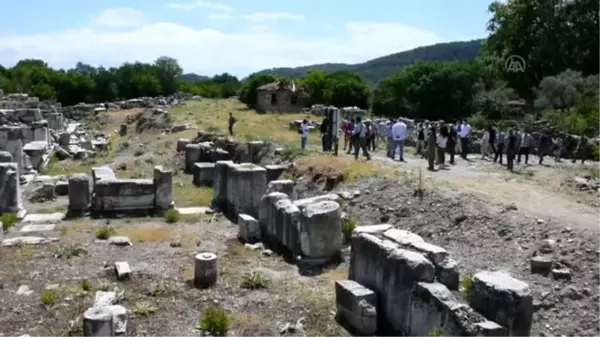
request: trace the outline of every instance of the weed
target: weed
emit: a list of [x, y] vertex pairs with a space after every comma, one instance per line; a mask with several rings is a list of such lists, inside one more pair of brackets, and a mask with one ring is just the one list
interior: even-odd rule
[[44, 207], [46, 208], [41, 208], [37, 210], [37, 213], [45, 214], [49, 214], [53, 213], [62, 212], [66, 210], [67, 209], [67, 205], [53, 205], [55, 206]]
[[121, 228], [118, 232], [119, 235], [126, 236], [133, 242], [163, 242], [171, 240], [175, 238], [177, 233], [177, 230], [171, 227], [163, 226], [165, 227], [156, 226], [140, 227], [133, 226], [129, 227]]
[[253, 271], [243, 275], [241, 284], [241, 288], [254, 290], [257, 289], [262, 289], [267, 288], [270, 281], [262, 272], [258, 271]]
[[184, 180], [177, 179], [173, 184], [173, 199], [175, 203], [179, 206], [192, 206], [196, 207], [201, 206], [210, 206], [213, 198], [213, 189], [209, 187], [198, 187], [192, 184], [192, 180], [187, 178]]
[[464, 300], [468, 300], [469, 297], [471, 292], [472, 280], [472, 275], [468, 274], [461, 279], [460, 292]]
[[132, 312], [137, 316], [147, 316], [153, 314], [157, 309], [158, 308], [151, 303], [147, 301], [139, 300], [141, 301], [136, 301], [132, 307]]
[[76, 257], [81, 255], [83, 254], [87, 254], [87, 250], [79, 243], [78, 242], [74, 242], [68, 244], [60, 245], [55, 255], [56, 258], [69, 259], [72, 257]]
[[443, 329], [439, 328], [436, 328], [432, 329], [428, 332], [428, 336], [431, 337], [439, 337], [443, 336], [444, 333]]
[[47, 289], [42, 291], [40, 295], [40, 299], [43, 304], [48, 307], [51, 307], [55, 302], [57, 298], [57, 294], [55, 290], [51, 289]]
[[383, 173], [384, 170], [377, 169], [376, 164], [371, 161], [354, 160], [354, 158], [347, 156], [333, 156], [325, 154], [310, 154], [300, 157], [296, 161], [296, 168], [301, 173], [309, 172], [313, 175], [329, 176], [338, 175], [342, 175], [344, 181], [354, 181], [358, 179]]
[[95, 233], [96, 238], [101, 240], [105, 240], [112, 236], [116, 234], [116, 230], [112, 227], [107, 225], [97, 229]]
[[178, 210], [174, 209], [171, 209], [166, 211], [164, 217], [166, 222], [169, 223], [175, 223], [179, 221], [181, 217], [181, 215]]
[[213, 336], [226, 336], [229, 329], [230, 321], [229, 317], [226, 311], [215, 307], [208, 307], [204, 312], [200, 320], [200, 326], [201, 330]]
[[91, 290], [92, 288], [92, 284], [89, 280], [85, 279], [83, 280], [81, 280], [79, 284], [82, 290], [87, 292]]
[[347, 219], [343, 219], [342, 224], [342, 232], [345, 234], [351, 234], [357, 226], [357, 222], [355, 219], [351, 219], [345, 218]]
[[8, 231], [17, 221], [17, 213], [12, 213], [6, 212], [1, 214], [0, 217], [0, 223], [2, 224], [2, 228], [4, 231]]

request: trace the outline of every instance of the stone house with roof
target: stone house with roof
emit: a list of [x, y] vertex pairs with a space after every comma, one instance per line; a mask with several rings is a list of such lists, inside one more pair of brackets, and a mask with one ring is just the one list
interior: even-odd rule
[[257, 89], [257, 99], [256, 110], [259, 112], [301, 113], [305, 107], [307, 102], [307, 98], [304, 94], [304, 90], [296, 85], [294, 81], [288, 83], [276, 82], [269, 83], [261, 86]]

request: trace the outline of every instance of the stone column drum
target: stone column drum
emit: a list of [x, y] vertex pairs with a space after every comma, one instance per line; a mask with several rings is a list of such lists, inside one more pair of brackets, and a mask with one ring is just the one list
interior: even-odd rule
[[172, 207], [173, 202], [172, 197], [173, 172], [161, 166], [156, 166], [154, 169], [154, 175], [153, 179], [155, 191], [155, 211], [162, 212]]
[[185, 170], [190, 173], [193, 173], [194, 165], [199, 159], [201, 153], [201, 149], [199, 144], [187, 144], [185, 150]]
[[0, 163], [0, 213], [6, 212], [17, 213], [21, 206], [21, 199], [19, 178], [18, 167], [16, 163], [8, 163]]
[[91, 197], [90, 192], [90, 178], [85, 174], [79, 173], [81, 174], [75, 174], [69, 177], [68, 183], [69, 199], [69, 203], [68, 210], [71, 215], [81, 215], [88, 211], [90, 206]]

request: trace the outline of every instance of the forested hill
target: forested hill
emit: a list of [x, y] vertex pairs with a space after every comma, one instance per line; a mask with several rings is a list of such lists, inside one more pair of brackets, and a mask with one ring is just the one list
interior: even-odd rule
[[422, 47], [377, 58], [363, 63], [355, 64], [331, 63], [312, 65], [293, 68], [275, 68], [261, 71], [257, 73], [273, 74], [290, 78], [298, 78], [310, 71], [316, 69], [331, 72], [345, 70], [355, 72], [366, 78], [373, 84], [378, 84], [381, 80], [398, 72], [408, 65], [418, 60], [427, 61], [466, 61], [471, 60], [480, 54], [483, 39], [478, 40], [443, 43]]

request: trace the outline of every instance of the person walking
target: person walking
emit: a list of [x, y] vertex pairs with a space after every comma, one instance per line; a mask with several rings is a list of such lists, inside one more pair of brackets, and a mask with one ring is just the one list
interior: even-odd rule
[[498, 145], [497, 146], [497, 150], [495, 155], [494, 162], [499, 162], [499, 164], [503, 164], [503, 156], [505, 148], [505, 136], [503, 132], [499, 130], [497, 137], [497, 141]]
[[537, 149], [537, 153], [539, 157], [539, 164], [541, 165], [545, 156], [547, 150], [550, 145], [551, 141], [547, 131], [544, 131], [541, 136], [538, 145]]
[[428, 170], [433, 171], [435, 171], [434, 164], [435, 164], [435, 160], [437, 144], [435, 127], [432, 124], [428, 129], [428, 131], [426, 141], [426, 146], [425, 150], [427, 158], [428, 164]]
[[390, 153], [393, 160], [395, 157], [396, 150], [398, 147], [399, 156], [399, 160], [404, 163], [404, 143], [407, 137], [407, 125], [403, 122], [401, 120], [397, 120], [397, 121], [392, 127], [393, 147], [391, 153]]
[[392, 132], [393, 121], [388, 121], [386, 124], [387, 145], [387, 157], [392, 157], [392, 150], [394, 147], [394, 142]]
[[454, 165], [455, 163], [454, 159], [455, 157], [457, 141], [458, 135], [457, 137], [457, 132], [454, 125], [450, 123], [450, 127], [446, 144], [446, 151], [449, 155], [450, 157], [449, 164]]
[[561, 163], [561, 157], [563, 149], [563, 140], [562, 135], [558, 135], [554, 140], [554, 148], [555, 146], [554, 152], [555, 162], [559, 163], [560, 161]]
[[424, 127], [422, 123], [418, 123], [417, 134], [416, 155], [419, 156], [424, 157], [425, 151], [424, 153], [425, 137], [425, 132]]
[[467, 157], [469, 150], [469, 139], [471, 130], [471, 126], [467, 122], [465, 119], [462, 123], [460, 130], [460, 134], [459, 135], [461, 143], [461, 156], [463, 159], [467, 159]]
[[354, 127], [353, 134], [353, 139], [355, 140], [354, 149], [354, 155], [355, 159], [358, 159], [359, 153], [362, 148], [363, 155], [369, 160], [371, 159], [366, 146], [366, 127], [364, 123], [362, 123], [361, 118], [357, 117]]
[[488, 153], [489, 135], [489, 131], [485, 130], [480, 141], [480, 145], [481, 159], [483, 160], [487, 158]]
[[576, 160], [579, 159], [581, 160], [581, 164], [584, 164], [585, 161], [587, 156], [589, 156], [590, 148], [589, 142], [587, 137], [583, 135], [581, 135], [578, 140], [572, 156], [572, 163], [576, 163]]
[[521, 135], [520, 147], [519, 148], [517, 159], [517, 163], [521, 163], [521, 157], [523, 154], [525, 158], [524, 162], [527, 166], [528, 162], [529, 155], [533, 146], [533, 138], [528, 130], [525, 130]]
[[437, 160], [439, 167], [439, 169], [444, 169], [445, 167], [445, 155], [447, 143], [447, 139], [449, 135], [449, 133], [448, 129], [446, 125], [441, 125], [439, 134], [437, 138]]
[[233, 136], [233, 127], [234, 125], [237, 121], [234, 116], [233, 116], [231, 112], [229, 113], [228, 124], [228, 129], [230, 136]]
[[507, 146], [507, 169], [513, 172], [515, 156], [517, 148], [517, 137], [512, 129], [509, 132]]
[[330, 151], [329, 136], [330, 130], [329, 131], [330, 126], [329, 119], [325, 117], [322, 122], [320, 126], [321, 139], [322, 145], [322, 152], [326, 152]]
[[490, 148], [493, 153], [494, 157], [494, 163], [498, 158], [498, 152], [496, 147], [497, 135], [496, 130], [491, 124], [488, 128], [489, 137], [488, 141], [489, 145], [489, 150]]
[[[353, 133], [355, 126], [355, 120], [353, 119], [349, 121], [348, 122], [344, 131], [345, 143], [345, 145], [347, 144], [348, 145], [347, 154], [351, 153], [355, 142], [353, 138]], [[346, 149], [346, 146], [343, 148]]]
[[301, 149], [306, 149], [308, 134], [309, 133], [308, 120], [304, 119], [301, 124], [299, 130], [298, 130], [301, 136]]

